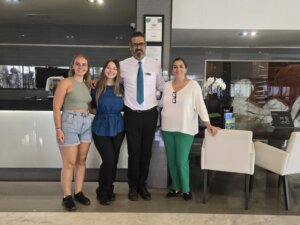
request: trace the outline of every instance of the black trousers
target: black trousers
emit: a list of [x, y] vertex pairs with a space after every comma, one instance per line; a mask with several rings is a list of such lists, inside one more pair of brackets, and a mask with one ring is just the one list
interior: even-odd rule
[[128, 150], [128, 184], [131, 189], [136, 189], [145, 186], [149, 171], [149, 166], [152, 154], [152, 146], [156, 128], [157, 124], [158, 114], [156, 107], [152, 109], [147, 111], [137, 112], [125, 107], [124, 113], [125, 127], [125, 131], [127, 140]]
[[102, 192], [109, 192], [112, 187], [112, 185], [116, 178], [117, 166], [118, 160], [119, 158], [120, 148], [125, 134], [126, 133], [122, 132], [116, 135], [111, 137], [107, 136], [97, 136], [94, 132], [93, 135], [93, 139], [96, 147], [102, 159], [102, 164], [100, 165], [98, 181], [99, 186], [99, 190]]

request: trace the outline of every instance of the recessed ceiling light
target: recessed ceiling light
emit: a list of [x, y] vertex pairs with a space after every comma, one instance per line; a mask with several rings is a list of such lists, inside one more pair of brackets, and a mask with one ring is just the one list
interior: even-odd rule
[[256, 31], [247, 32], [249, 31], [242, 31], [244, 32], [240, 32], [239, 35], [242, 37], [254, 37], [258, 34], [257, 33]]
[[66, 35], [66, 39], [74, 39], [76, 37], [73, 35]]
[[100, 4], [98, 5], [104, 4], [104, 0], [88, 0], [89, 3], [95, 3]]
[[246, 32], [245, 30], [243, 33], [242, 31], [242, 36], [247, 36], [248, 34], [247, 30]]
[[6, 0], [7, 3], [17, 3], [21, 2], [21, 0]]

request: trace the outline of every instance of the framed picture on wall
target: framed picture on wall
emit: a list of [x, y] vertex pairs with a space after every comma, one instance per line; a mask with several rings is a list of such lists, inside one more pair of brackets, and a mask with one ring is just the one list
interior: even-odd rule
[[144, 30], [146, 41], [149, 42], [163, 42], [163, 25], [164, 19], [163, 15], [145, 15], [144, 18], [144, 26], [145, 32]]
[[150, 57], [156, 59], [162, 66], [162, 46], [147, 46], [146, 51], [146, 55]]

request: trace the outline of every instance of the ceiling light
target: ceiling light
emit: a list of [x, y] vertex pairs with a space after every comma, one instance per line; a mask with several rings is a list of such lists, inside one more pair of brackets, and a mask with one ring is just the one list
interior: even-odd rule
[[88, 0], [88, 2], [93, 4], [96, 3], [100, 5], [104, 4], [104, 0]]
[[17, 3], [21, 2], [21, 0], [6, 0], [7, 3]]
[[246, 31], [242, 31], [244, 32], [240, 32], [239, 35], [242, 37], [254, 37], [258, 34], [257, 33], [256, 31], [250, 31], [252, 32], [248, 31], [250, 32]]
[[73, 35], [66, 35], [66, 39], [74, 39], [76, 37]]
[[248, 36], [248, 32], [247, 31], [243, 31], [245, 32], [242, 32], [242, 36]]

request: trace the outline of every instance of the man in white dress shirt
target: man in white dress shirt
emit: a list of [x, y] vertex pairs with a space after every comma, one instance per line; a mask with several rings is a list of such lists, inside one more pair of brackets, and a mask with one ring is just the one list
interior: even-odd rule
[[[163, 91], [164, 83], [160, 64], [155, 60], [145, 56], [146, 44], [144, 34], [140, 32], [134, 32], [130, 40], [130, 50], [133, 56], [120, 62], [121, 74], [124, 84], [124, 98], [125, 108], [124, 113], [125, 127], [128, 149], [128, 179], [129, 189], [128, 198], [132, 201], [138, 200], [138, 194], [145, 200], [151, 200], [151, 195], [147, 189], [146, 182], [148, 176], [150, 160], [152, 153], [152, 145], [157, 124], [158, 115], [156, 93], [157, 91]], [[139, 68], [139, 64], [141, 64], [143, 75], [143, 102], [138, 103], [137, 98], [137, 76]]]

